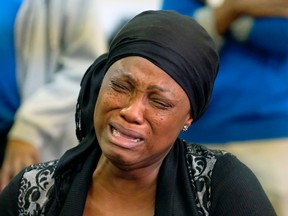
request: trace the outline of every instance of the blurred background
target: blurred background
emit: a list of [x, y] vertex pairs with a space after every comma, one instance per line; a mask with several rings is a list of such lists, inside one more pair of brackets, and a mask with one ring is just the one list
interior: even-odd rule
[[158, 0], [120, 0], [122, 1], [116, 0], [98, 0], [99, 4], [99, 8], [100, 16], [104, 30], [108, 39], [110, 39], [115, 30], [119, 27], [126, 21], [130, 18], [142, 11], [152, 9], [160, 9], [162, 1]]

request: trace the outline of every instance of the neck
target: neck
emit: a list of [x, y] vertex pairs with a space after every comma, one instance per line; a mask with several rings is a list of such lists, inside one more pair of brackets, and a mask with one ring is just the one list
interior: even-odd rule
[[[155, 203], [157, 175], [159, 169], [156, 168], [147, 170], [147, 167], [139, 170], [122, 170], [116, 167], [105, 158], [101, 156], [96, 169], [93, 175], [93, 179], [89, 191], [86, 203], [86, 212], [98, 212], [98, 215], [123, 215], [146, 215], [153, 215]], [[106, 214], [108, 212], [111, 214]]]
[[123, 193], [133, 193], [135, 196], [135, 192], [143, 193], [143, 191], [152, 190], [156, 190], [157, 177], [160, 165], [156, 165], [134, 169], [123, 169], [119, 168], [112, 163], [106, 158], [102, 155], [99, 161], [96, 169], [93, 175], [93, 182], [101, 185], [108, 190], [115, 192], [116, 191]]

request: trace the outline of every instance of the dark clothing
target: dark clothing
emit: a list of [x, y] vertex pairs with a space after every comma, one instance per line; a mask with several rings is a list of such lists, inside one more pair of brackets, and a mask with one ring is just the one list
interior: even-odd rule
[[[157, 187], [155, 210], [155, 215], [165, 216], [174, 215], [218, 215], [228, 215], [271, 216], [276, 215], [272, 207], [261, 186], [253, 173], [243, 164], [231, 154], [220, 151], [210, 150], [200, 145], [188, 144], [178, 139], [165, 159], [160, 170]], [[99, 158], [99, 147], [91, 151], [84, 159], [79, 157], [78, 163], [73, 163], [66, 167], [66, 162], [70, 160], [74, 152], [89, 152], [80, 150], [84, 146], [80, 145], [69, 151], [59, 160], [31, 166], [20, 173], [5, 189], [0, 195], [0, 211], [2, 216], [15, 215], [61, 215], [65, 216], [71, 215], [75, 216], [82, 215], [85, 204], [87, 194], [93, 172]]]

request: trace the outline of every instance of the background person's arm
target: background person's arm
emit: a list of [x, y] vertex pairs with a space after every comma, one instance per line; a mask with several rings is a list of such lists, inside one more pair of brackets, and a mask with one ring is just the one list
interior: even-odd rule
[[[16, 115], [15, 122], [9, 134], [9, 140], [7, 144], [7, 150], [1, 171], [0, 183], [3, 188], [11, 177], [15, 175], [24, 167], [39, 161], [38, 152], [40, 148], [48, 143], [54, 143], [57, 147], [57, 140], [61, 139], [67, 127], [75, 128], [74, 123], [72, 127], [68, 123], [74, 122], [77, 98], [79, 92], [81, 79], [86, 70], [100, 54], [106, 51], [106, 43], [103, 30], [97, 20], [97, 9], [94, 1], [87, 0], [75, 0], [67, 2], [58, 0], [56, 1], [51, 1], [51, 11], [55, 6], [59, 6], [58, 10], [64, 10], [60, 13], [50, 14], [51, 21], [48, 28], [50, 37], [49, 42], [53, 49], [47, 52], [58, 52], [60, 55], [51, 55], [50, 57], [57, 57], [55, 68], [51, 68], [54, 74], [51, 81], [41, 86], [31, 95], [23, 95], [24, 100]], [[42, 60], [37, 54], [37, 50], [31, 50], [34, 55], [23, 56], [22, 66], [31, 70], [35, 70], [38, 61]], [[27, 77], [23, 84], [23, 89], [27, 89], [35, 77]], [[76, 145], [75, 129], [72, 129], [69, 136], [73, 137]], [[37, 74], [37, 71], [28, 71], [32, 74]], [[28, 7], [26, 13], [30, 13]], [[30, 45], [33, 46], [33, 40]], [[25, 58], [28, 58], [26, 63]]]

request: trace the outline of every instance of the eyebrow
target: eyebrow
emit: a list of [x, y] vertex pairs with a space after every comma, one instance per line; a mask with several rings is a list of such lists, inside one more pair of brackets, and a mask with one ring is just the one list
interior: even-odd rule
[[152, 86], [148, 86], [148, 90], [155, 90], [156, 89], [162, 92], [169, 92], [173, 94], [174, 93], [169, 90], [170, 89], [163, 88], [157, 85], [150, 85]]

